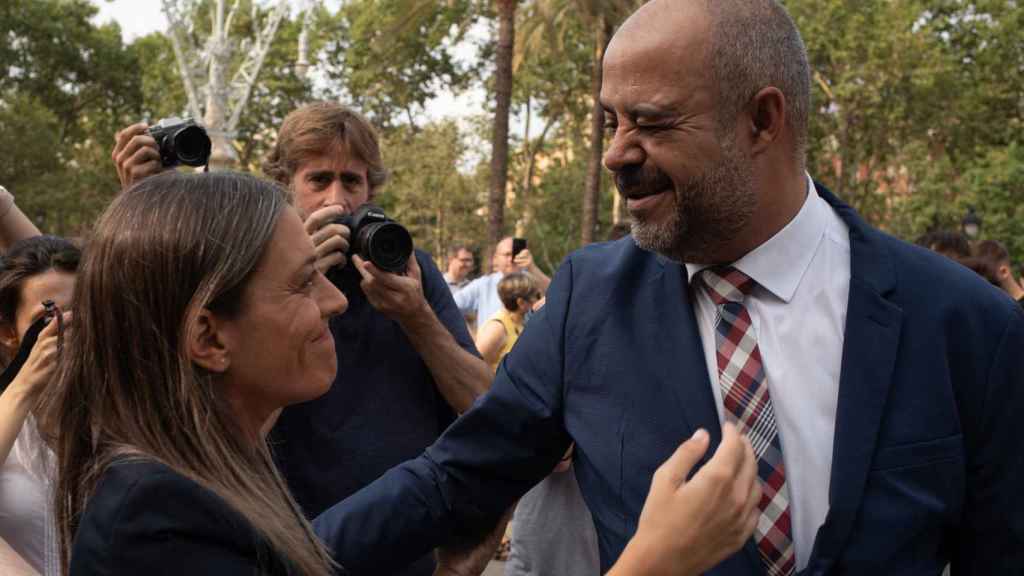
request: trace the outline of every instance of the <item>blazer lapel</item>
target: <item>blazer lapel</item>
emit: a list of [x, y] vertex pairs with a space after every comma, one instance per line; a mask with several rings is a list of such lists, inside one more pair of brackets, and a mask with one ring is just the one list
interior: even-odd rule
[[[711, 454], [721, 439], [721, 431], [695, 314], [688, 289], [685, 268], [659, 255], [658, 261], [662, 268], [661, 273], [655, 279], [658, 295], [651, 301], [670, 302], [674, 300], [678, 304], [664, 307], [659, 310], [660, 321], [651, 328], [657, 332], [652, 339], [658, 347], [652, 356], [660, 381], [666, 383], [691, 431], [701, 428], [707, 429], [712, 439], [707, 453]], [[707, 454], [700, 464], [707, 461]]]
[[850, 234], [851, 278], [841, 370], [829, 496], [830, 509], [824, 524], [818, 531], [807, 572], [815, 574], [827, 573], [843, 551], [861, 503], [891, 382], [892, 373], [897, 357], [902, 320], [902, 310], [885, 297], [895, 290], [895, 273], [887, 253], [874, 236], [879, 234], [866, 225], [852, 209], [839, 201], [826, 189], [818, 184], [818, 192], [848, 225]]
[[[709, 432], [710, 440], [708, 449], [698, 466], [703, 466], [716, 451], [721, 441], [721, 429], [701, 340], [685, 267], [660, 256], [661, 273], [654, 278], [659, 296], [665, 296], [664, 300], [656, 297], [653, 301], [668, 301], [676, 297], [679, 305], [663, 307], [661, 323], [653, 328], [659, 332], [654, 339], [658, 347], [653, 357], [659, 371], [659, 380], [668, 384], [681, 413], [692, 431], [702, 427]], [[761, 575], [765, 573], [756, 544], [750, 538], [743, 549], [708, 574], [744, 573]]]

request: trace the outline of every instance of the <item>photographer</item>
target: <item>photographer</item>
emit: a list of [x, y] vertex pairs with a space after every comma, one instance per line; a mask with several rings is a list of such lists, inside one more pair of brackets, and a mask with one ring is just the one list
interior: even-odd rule
[[[428, 255], [416, 249], [403, 274], [389, 273], [348, 252], [353, 241], [351, 228], [338, 221], [372, 200], [386, 179], [376, 134], [365, 119], [339, 104], [322, 102], [304, 106], [287, 115], [279, 131], [277, 142], [263, 169], [267, 175], [288, 187], [316, 248], [317, 265], [349, 298], [348, 312], [331, 320], [338, 363], [338, 376], [329, 392], [316, 400], [284, 409], [271, 434], [276, 459], [299, 505], [310, 518], [376, 479], [392, 466], [418, 455], [488, 387], [492, 373], [478, 355], [441, 273]], [[161, 170], [155, 141], [147, 135], [145, 125], [136, 125], [119, 132], [113, 156], [124, 185]], [[432, 558], [423, 558], [401, 574], [429, 575], [434, 570]]]
[[[55, 306], [54, 310], [67, 310], [71, 302], [80, 255], [78, 248], [65, 239], [49, 236], [37, 236], [15, 244], [0, 265], [0, 344], [6, 365], [21, 359], [4, 372], [3, 383], [7, 385], [0, 395], [0, 463], [0, 537], [35, 570], [44, 576], [55, 576], [60, 573], [51, 508], [51, 492], [54, 479], [52, 454], [37, 426], [35, 413], [41, 397], [55, 374], [60, 337], [59, 328], [70, 320], [70, 313], [64, 312], [61, 318], [52, 317], [40, 331], [40, 319], [49, 314], [42, 302], [50, 300]], [[19, 357], [19, 349], [31, 350], [26, 357]]]

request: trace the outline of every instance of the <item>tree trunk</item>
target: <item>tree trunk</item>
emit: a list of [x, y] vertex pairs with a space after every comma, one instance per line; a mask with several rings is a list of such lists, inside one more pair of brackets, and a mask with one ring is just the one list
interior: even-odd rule
[[518, 0], [496, 0], [498, 16], [498, 41], [496, 53], [495, 88], [495, 113], [493, 122], [492, 143], [491, 174], [488, 204], [488, 244], [491, 252], [504, 233], [504, 210], [508, 172], [509, 153], [508, 146], [509, 119], [512, 90], [512, 63], [513, 57], [515, 14]]
[[596, 20], [594, 31], [594, 47], [591, 78], [591, 94], [593, 101], [588, 164], [582, 208], [581, 235], [581, 242], [584, 246], [594, 241], [598, 222], [597, 216], [600, 192], [604, 134], [603, 121], [603, 111], [599, 100], [602, 81], [602, 60], [609, 36], [605, 19], [602, 14]]
[[215, 9], [210, 45], [209, 82], [204, 123], [211, 140], [212, 148], [209, 163], [211, 169], [231, 169], [238, 161], [237, 155], [225, 130], [227, 122], [226, 110], [227, 102], [227, 66], [231, 53], [228, 41], [229, 30], [225, 29], [225, 0], [218, 0]]

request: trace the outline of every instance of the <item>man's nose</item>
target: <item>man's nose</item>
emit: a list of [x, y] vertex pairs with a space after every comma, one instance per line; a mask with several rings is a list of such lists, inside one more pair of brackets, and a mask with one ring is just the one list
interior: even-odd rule
[[352, 208], [348, 198], [340, 181], [334, 181], [331, 185], [327, 200], [327, 205], [334, 205], [343, 207], [346, 213], [352, 213]]
[[645, 155], [641, 147], [635, 142], [633, 137], [625, 132], [620, 127], [615, 133], [604, 156], [603, 160], [607, 169], [613, 172], [618, 172], [629, 166], [641, 165], [645, 160]]

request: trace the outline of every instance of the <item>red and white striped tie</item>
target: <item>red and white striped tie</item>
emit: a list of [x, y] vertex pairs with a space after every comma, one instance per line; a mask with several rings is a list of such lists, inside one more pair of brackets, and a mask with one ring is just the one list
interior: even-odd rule
[[717, 363], [725, 417], [736, 424], [740, 432], [749, 438], [758, 461], [758, 472], [762, 485], [762, 495], [759, 506], [761, 513], [754, 536], [768, 576], [791, 576], [795, 570], [795, 556], [792, 538], [789, 502], [781, 445], [761, 356], [749, 314], [743, 302], [757, 284], [744, 273], [731, 267], [702, 270], [701, 277], [708, 294], [717, 307], [716, 326]]

